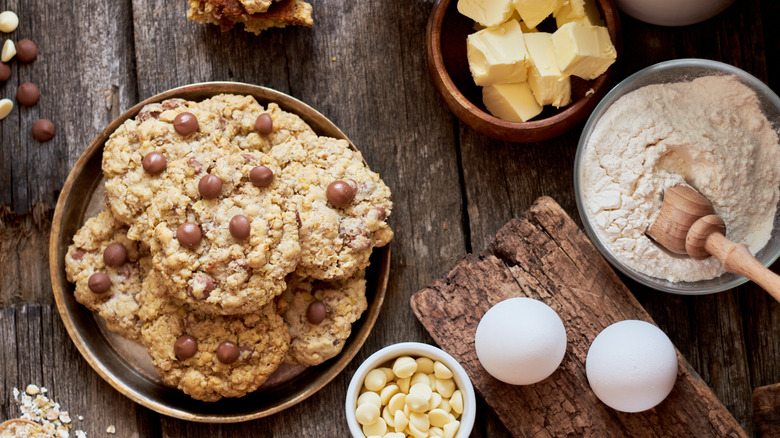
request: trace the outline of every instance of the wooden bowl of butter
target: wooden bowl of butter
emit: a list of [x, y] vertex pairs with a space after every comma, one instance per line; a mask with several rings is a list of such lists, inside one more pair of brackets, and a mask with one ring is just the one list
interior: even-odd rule
[[429, 67], [433, 82], [448, 106], [458, 118], [477, 131], [494, 138], [511, 142], [538, 142], [561, 135], [583, 121], [607, 92], [617, 73], [614, 63], [621, 57], [620, 26], [618, 12], [613, 0], [437, 0], [429, 19], [426, 34], [426, 47]]

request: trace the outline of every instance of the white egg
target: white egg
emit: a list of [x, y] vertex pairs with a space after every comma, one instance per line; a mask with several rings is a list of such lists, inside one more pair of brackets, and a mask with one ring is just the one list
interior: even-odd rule
[[648, 322], [636, 320], [625, 320], [613, 324], [604, 329], [594, 340], [589, 349], [586, 360], [586, 372], [589, 383], [597, 397], [604, 403], [614, 409], [625, 412], [640, 412], [654, 407], [666, 398], [673, 388], [676, 379], [678, 365], [675, 347], [663, 331]]
[[529, 298], [512, 298], [500, 302], [487, 311], [480, 321], [475, 336], [475, 349], [480, 362], [487, 372], [497, 379], [509, 384], [524, 385], [536, 383], [550, 376], [560, 364], [566, 351], [567, 338], [564, 326], [559, 316], [552, 308], [540, 301]]

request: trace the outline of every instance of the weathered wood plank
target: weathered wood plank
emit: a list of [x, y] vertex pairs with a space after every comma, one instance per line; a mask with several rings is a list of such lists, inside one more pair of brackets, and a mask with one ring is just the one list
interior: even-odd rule
[[[540, 198], [521, 218], [512, 220], [498, 232], [489, 250], [479, 255], [468, 255], [448, 274], [414, 295], [411, 302], [416, 315], [439, 344], [460, 361], [469, 374], [476, 389], [496, 411], [514, 436], [747, 436], [736, 421], [683, 357], [678, 355], [679, 365], [677, 380], [671, 394], [659, 405], [647, 411], [631, 414], [614, 411], [598, 401], [588, 385], [584, 370], [588, 348], [598, 333], [612, 323], [626, 319], [652, 320], [573, 222], [551, 198]], [[472, 342], [481, 316], [493, 305], [505, 299], [519, 296], [533, 297], [548, 304], [560, 315], [567, 330], [568, 344], [563, 363], [552, 376], [534, 385], [514, 386], [497, 382], [480, 365]]]
[[753, 409], [756, 437], [767, 438], [780, 436], [780, 383], [770, 385], [764, 386], [756, 388], [753, 393]]
[[[30, 383], [49, 389], [48, 396], [61, 404], [62, 408], [71, 414], [75, 429], [84, 430], [90, 436], [103, 436], [108, 426], [115, 425], [118, 436], [153, 436], [155, 414], [135, 404], [107, 384], [91, 369], [70, 340], [55, 308], [51, 306], [27, 305], [22, 307], [9, 307], [0, 311], [0, 334], [2, 341], [0, 348], [0, 358], [3, 364], [3, 377], [0, 381], [0, 413], [3, 419], [19, 417], [20, 412], [13, 399], [13, 387], [23, 390]], [[83, 421], [78, 420], [79, 415], [84, 417]]]
[[[19, 12], [20, 27], [8, 36], [15, 41], [28, 38], [38, 45], [38, 58], [34, 63], [22, 64], [14, 59], [9, 64], [12, 68], [12, 79], [0, 85], [0, 93], [4, 96], [15, 96], [18, 85], [28, 81], [36, 83], [41, 91], [41, 98], [35, 107], [15, 107], [11, 114], [0, 123], [0, 206], [5, 205], [18, 214], [29, 213], [40, 202], [46, 212], [53, 208], [60, 189], [71, 166], [96, 134], [125, 107], [136, 98], [132, 46], [132, 25], [128, 1], [110, 2], [62, 2], [6, 0], [0, 2], [0, 10], [10, 9]], [[48, 118], [55, 122], [57, 132], [53, 140], [43, 144], [33, 139], [30, 132], [32, 124], [39, 118]]]

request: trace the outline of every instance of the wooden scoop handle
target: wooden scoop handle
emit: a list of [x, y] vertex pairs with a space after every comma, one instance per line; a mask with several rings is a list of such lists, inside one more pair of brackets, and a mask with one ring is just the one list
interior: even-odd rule
[[[715, 227], [707, 226], [709, 233], [706, 237], [702, 236], [704, 243], [704, 249], [722, 262], [726, 271], [745, 276], [763, 288], [776, 300], [780, 303], [780, 277], [762, 264], [754, 257], [745, 244], [738, 244], [729, 240]], [[689, 234], [688, 239], [698, 238], [694, 235], [700, 227], [695, 223]], [[704, 216], [700, 221], [706, 222], [710, 216]]]

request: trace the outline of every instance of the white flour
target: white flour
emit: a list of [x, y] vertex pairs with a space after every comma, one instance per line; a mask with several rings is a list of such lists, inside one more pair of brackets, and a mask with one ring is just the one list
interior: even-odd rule
[[777, 135], [759, 107], [757, 97], [752, 90], [731, 76], [709, 76], [687, 82], [647, 86], [625, 95], [612, 105], [597, 124], [587, 146], [581, 179], [587, 215], [602, 243], [619, 259], [631, 267], [648, 275], [673, 281], [695, 281], [713, 278], [724, 273], [721, 263], [713, 257], [699, 261], [665, 252], [645, 235], [646, 228], [655, 220], [662, 203], [662, 195], [666, 188], [685, 182], [711, 200], [716, 213], [726, 222], [728, 239], [747, 244], [754, 254], [769, 241], [780, 194], [780, 147]]

